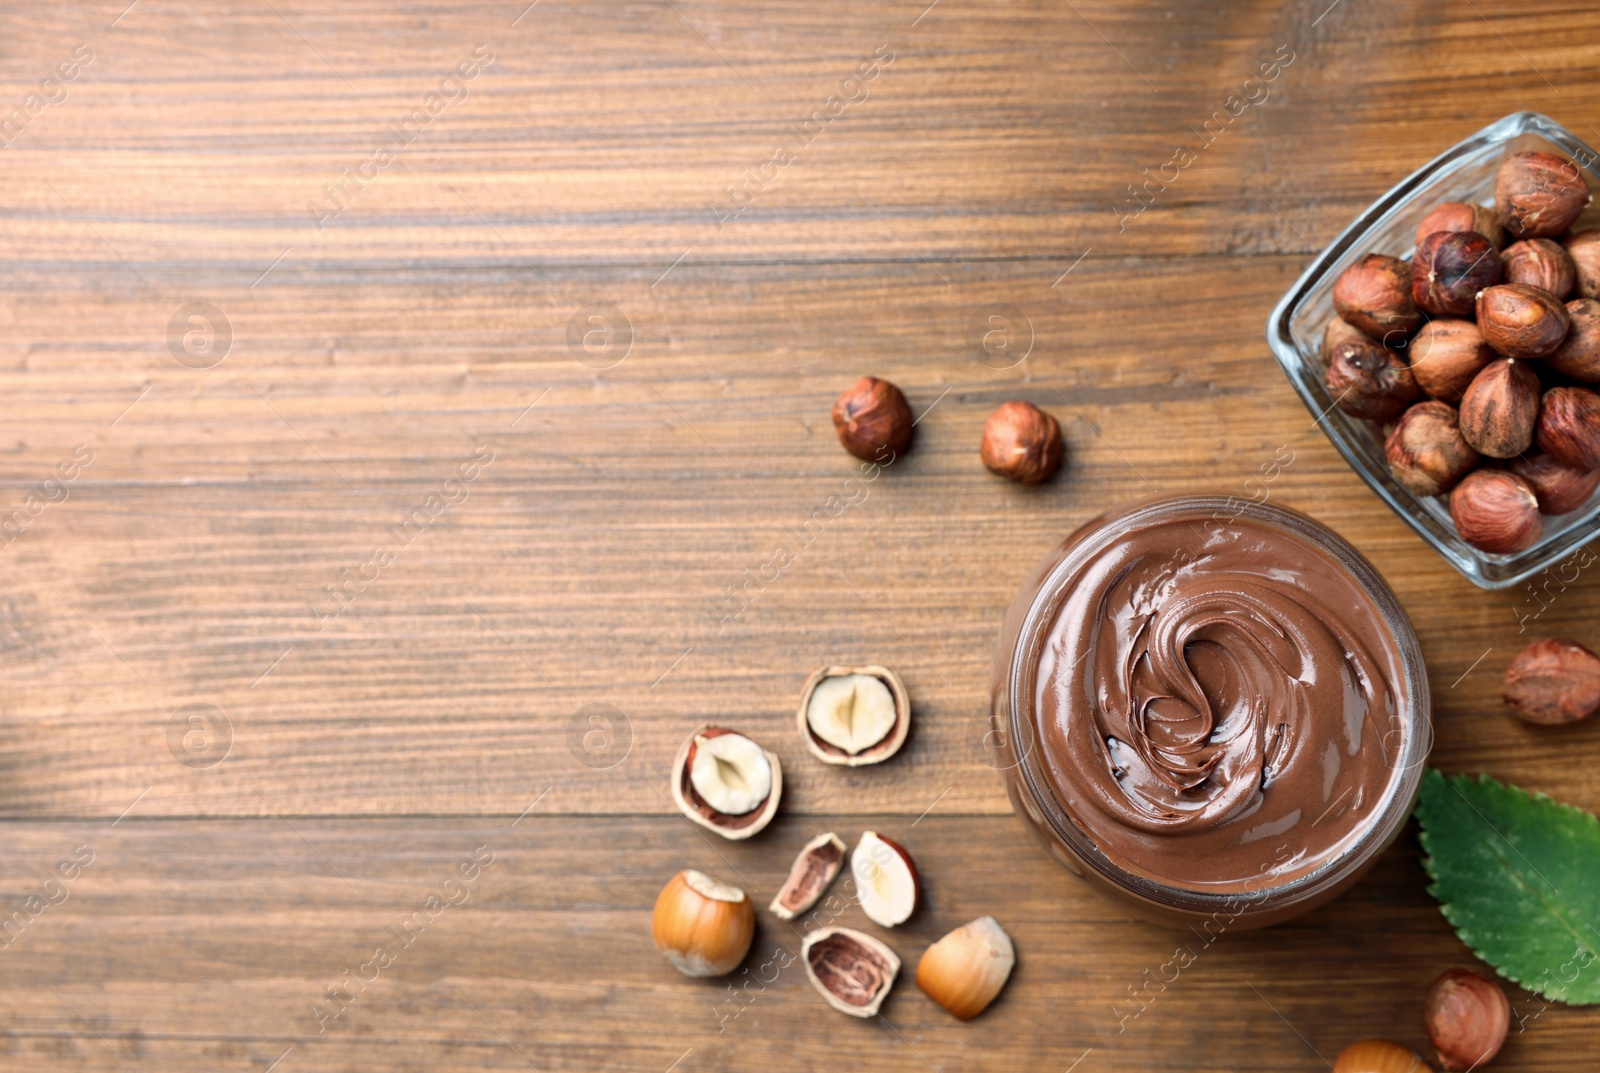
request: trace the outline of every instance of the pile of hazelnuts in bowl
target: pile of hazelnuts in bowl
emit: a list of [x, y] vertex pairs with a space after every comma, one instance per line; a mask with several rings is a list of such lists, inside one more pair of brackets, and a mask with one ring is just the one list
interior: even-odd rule
[[1451, 517], [1462, 540], [1487, 553], [1512, 554], [1534, 546], [1543, 532], [1543, 517], [1567, 514], [1587, 504], [1600, 484], [1600, 252], [1600, 229], [1568, 233], [1592, 198], [1588, 186], [1574, 162], [1546, 151], [1508, 155], [1496, 172], [1493, 207], [1454, 201], [1437, 206], [1419, 222], [1411, 261], [1373, 253], [1344, 269], [1332, 289], [1336, 316], [1326, 326], [1321, 347], [1327, 388], [1341, 411], [1374, 423], [1385, 435], [1386, 458], [1395, 481], [1420, 497], [1448, 496]]

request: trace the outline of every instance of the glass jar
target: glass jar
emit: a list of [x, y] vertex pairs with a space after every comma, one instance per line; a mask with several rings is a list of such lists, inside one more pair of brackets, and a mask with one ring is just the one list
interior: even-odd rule
[[1352, 885], [1396, 837], [1411, 810], [1431, 741], [1429, 690], [1420, 648], [1405, 612], [1378, 573], [1356, 550], [1321, 524], [1287, 509], [1219, 495], [1149, 500], [1091, 520], [1049, 554], [1015, 598], [1004, 622], [993, 665], [991, 728], [1013, 807], [1056, 860], [1102, 894], [1153, 920], [1213, 932], [1273, 925], [1323, 904]]

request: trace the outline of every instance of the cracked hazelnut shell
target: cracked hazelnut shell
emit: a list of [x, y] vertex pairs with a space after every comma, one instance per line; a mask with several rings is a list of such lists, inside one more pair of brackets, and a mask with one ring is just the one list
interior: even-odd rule
[[1432, 1073], [1431, 1067], [1419, 1056], [1402, 1045], [1383, 1039], [1363, 1039], [1352, 1043], [1341, 1052], [1333, 1066], [1333, 1073]]
[[1503, 245], [1503, 231], [1498, 215], [1493, 208], [1461, 202], [1445, 202], [1430, 210], [1417, 225], [1414, 242], [1420, 247], [1424, 239], [1437, 232], [1474, 231], [1487, 237], [1498, 251]]
[[1567, 158], [1544, 152], [1528, 152], [1511, 155], [1501, 163], [1496, 173], [1495, 199], [1507, 233], [1514, 239], [1558, 236], [1567, 230], [1591, 200], [1589, 189], [1579, 168]]
[[1566, 303], [1570, 328], [1560, 347], [1544, 360], [1547, 367], [1574, 379], [1590, 382], [1600, 381], [1600, 300], [1579, 297]]
[[1540, 725], [1561, 725], [1585, 719], [1600, 707], [1600, 657], [1583, 645], [1564, 639], [1546, 639], [1533, 642], [1517, 656], [1506, 670], [1502, 684], [1502, 699], [1521, 720]]
[[[903, 745], [909, 732], [911, 717], [909, 696], [899, 677], [888, 668], [876, 665], [858, 667], [830, 666], [815, 671], [802, 687], [797, 722], [799, 733], [811, 754], [825, 763], [843, 766], [862, 766], [880, 763], [895, 755]], [[818, 733], [812, 722], [812, 704], [819, 688], [825, 681], [861, 676], [877, 680], [887, 688], [894, 705], [894, 722], [881, 738], [852, 752], [846, 747], [827, 740]]]
[[1572, 234], [1566, 241], [1565, 247], [1574, 264], [1576, 275], [1576, 291], [1579, 297], [1593, 298], [1600, 297], [1600, 230], [1589, 229]]
[[1025, 485], [1039, 484], [1053, 476], [1061, 463], [1064, 447], [1059, 424], [1053, 416], [1024, 401], [1005, 401], [991, 413], [985, 422], [980, 448], [981, 462], [990, 472]]
[[1503, 264], [1489, 238], [1472, 231], [1435, 232], [1427, 237], [1418, 246], [1411, 265], [1413, 299], [1418, 307], [1434, 316], [1470, 316], [1475, 308], [1475, 298], [1480, 291], [1501, 282]]
[[1453, 522], [1462, 539], [1483, 551], [1505, 554], [1521, 551], [1535, 544], [1542, 532], [1542, 521], [1536, 496], [1524, 480], [1504, 470], [1478, 469], [1466, 475], [1456, 486], [1450, 496], [1450, 509]]
[[1510, 1008], [1504, 993], [1496, 984], [1473, 972], [1463, 969], [1450, 969], [1438, 976], [1429, 988], [1425, 999], [1424, 1023], [1443, 1070], [1464, 1073], [1490, 1062], [1503, 1044], [1509, 1026]]
[[753, 939], [755, 919], [753, 905], [741, 889], [717, 882], [696, 870], [684, 870], [673, 877], [658, 895], [652, 916], [652, 934], [657, 947], [679, 971], [694, 978], [729, 974], [744, 960]]
[[1408, 336], [1421, 324], [1422, 316], [1413, 299], [1411, 266], [1396, 258], [1379, 254], [1368, 254], [1345, 269], [1336, 280], [1333, 289], [1333, 303], [1340, 318], [1364, 332], [1369, 338], [1394, 344]]
[[888, 946], [872, 936], [845, 927], [823, 927], [809, 934], [802, 943], [801, 956], [808, 979], [833, 1009], [855, 1017], [868, 1018], [875, 1016], [893, 984], [901, 965], [900, 959]]
[[1428, 396], [1458, 405], [1466, 389], [1481, 370], [1497, 356], [1484, 340], [1475, 322], [1470, 320], [1442, 318], [1426, 323], [1411, 341], [1409, 351], [1411, 372], [1420, 389]]
[[909, 444], [913, 433], [913, 416], [905, 396], [893, 383], [865, 375], [844, 391], [834, 403], [832, 417], [841, 445], [855, 457], [884, 464], [892, 462]]
[[1339, 409], [1353, 416], [1383, 422], [1396, 418], [1419, 395], [1417, 384], [1408, 365], [1396, 353], [1370, 339], [1351, 340], [1337, 347], [1325, 375], [1326, 387]]
[[1564, 464], [1586, 471], [1600, 469], [1600, 395], [1585, 388], [1561, 386], [1546, 391], [1541, 404], [1536, 433], [1538, 446]]
[[790, 872], [769, 906], [770, 910], [781, 920], [788, 921], [810, 909], [826, 891], [840, 871], [846, 855], [846, 846], [834, 833], [830, 832], [815, 837], [804, 846], [791, 866]]
[[1564, 304], [1547, 291], [1523, 284], [1502, 284], [1484, 289], [1476, 298], [1476, 318], [1479, 329], [1490, 346], [1506, 357], [1528, 359], [1544, 357], [1558, 349], [1568, 332], [1569, 322]]
[[1548, 238], [1534, 238], [1516, 242], [1503, 252], [1504, 282], [1527, 284], [1549, 292], [1564, 301], [1572, 295], [1576, 286], [1576, 270], [1574, 262], [1562, 245]]
[[781, 798], [782, 784], [781, 766], [777, 755], [767, 750], [759, 750], [770, 771], [770, 788], [764, 797], [751, 810], [738, 814], [725, 813], [718, 810], [697, 790], [692, 776], [698, 741], [702, 739], [730, 735], [748, 738], [726, 728], [705, 725], [690, 734], [681, 747], [674, 761], [671, 786], [673, 802], [689, 820], [730, 840], [742, 840], [751, 837], [769, 825], [775, 815]]
[[1587, 504], [1600, 484], [1600, 470], [1586, 471], [1565, 465], [1543, 451], [1520, 457], [1511, 463], [1511, 471], [1529, 484], [1538, 500], [1541, 513], [1551, 517], [1566, 514]]
[[1478, 453], [1494, 458], [1511, 458], [1527, 450], [1532, 443], [1540, 408], [1541, 383], [1537, 374], [1527, 363], [1509, 359], [1498, 359], [1484, 368], [1474, 379], [1464, 394], [1459, 413], [1459, 425], [1462, 436]]
[[1403, 414], [1386, 441], [1386, 455], [1391, 471], [1398, 483], [1419, 496], [1443, 495], [1479, 463], [1479, 456], [1460, 433], [1457, 410], [1442, 401], [1429, 400], [1413, 405]]

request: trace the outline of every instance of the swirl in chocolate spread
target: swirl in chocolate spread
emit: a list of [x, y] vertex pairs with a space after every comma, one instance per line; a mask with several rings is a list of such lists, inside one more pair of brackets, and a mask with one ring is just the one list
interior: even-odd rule
[[1275, 526], [1240, 518], [1220, 527], [1190, 518], [1130, 524], [1090, 541], [1060, 590], [1063, 594], [1040, 659], [1035, 712], [1045, 767], [1061, 801], [1102, 851], [1118, 865], [1170, 883], [1202, 889], [1233, 889], [1259, 883], [1263, 859], [1275, 859], [1279, 881], [1307, 873], [1339, 854], [1383, 800], [1394, 776], [1406, 682], [1395, 640], [1373, 600], [1347, 567], [1317, 546]]

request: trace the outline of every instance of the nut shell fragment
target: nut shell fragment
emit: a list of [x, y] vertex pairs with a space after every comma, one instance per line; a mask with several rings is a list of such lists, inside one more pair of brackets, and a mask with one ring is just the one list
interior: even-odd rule
[[[832, 666], [819, 669], [810, 676], [802, 688], [797, 723], [800, 736], [814, 756], [826, 763], [845, 766], [860, 766], [880, 763], [892, 757], [903, 745], [909, 732], [911, 712], [908, 693], [896, 674], [877, 664], [857, 667]], [[823, 704], [830, 700], [827, 690], [818, 696], [827, 682], [858, 677], [875, 679], [885, 687], [893, 703], [894, 722], [875, 741], [867, 742], [860, 736], [832, 734], [827, 737], [818, 731], [816, 720], [828, 714], [821, 711], [813, 714], [813, 701]], [[828, 691], [843, 692], [842, 687], [827, 686]], [[831, 699], [846, 700], [850, 698], [842, 695]], [[881, 720], [875, 720], [873, 726], [881, 726]]]
[[826, 891], [840, 871], [846, 855], [846, 846], [834, 833], [830, 832], [818, 836], [807, 843], [796, 858], [784, 883], [770, 905], [770, 910], [781, 920], [790, 920], [810, 909]]
[[855, 930], [841, 927], [824, 927], [810, 934], [802, 944], [801, 954], [807, 978], [832, 1007], [851, 1016], [866, 1018], [875, 1016], [893, 984], [901, 965], [900, 959], [888, 946], [875, 938]]
[[673, 802], [689, 820], [731, 840], [747, 839], [765, 828], [775, 816], [781, 798], [782, 775], [779, 757], [767, 750], [759, 751], [770, 769], [770, 789], [763, 799], [747, 812], [736, 814], [721, 812], [696, 790], [692, 774], [699, 740], [738, 733], [729, 729], [707, 725], [699, 728], [684, 741], [674, 761], [671, 786]]
[[1010, 938], [991, 916], [983, 916], [951, 932], [927, 949], [919, 962], [915, 978], [918, 987], [960, 1020], [970, 1020], [988, 1007], [1004, 986], [1015, 964], [1015, 951]]

